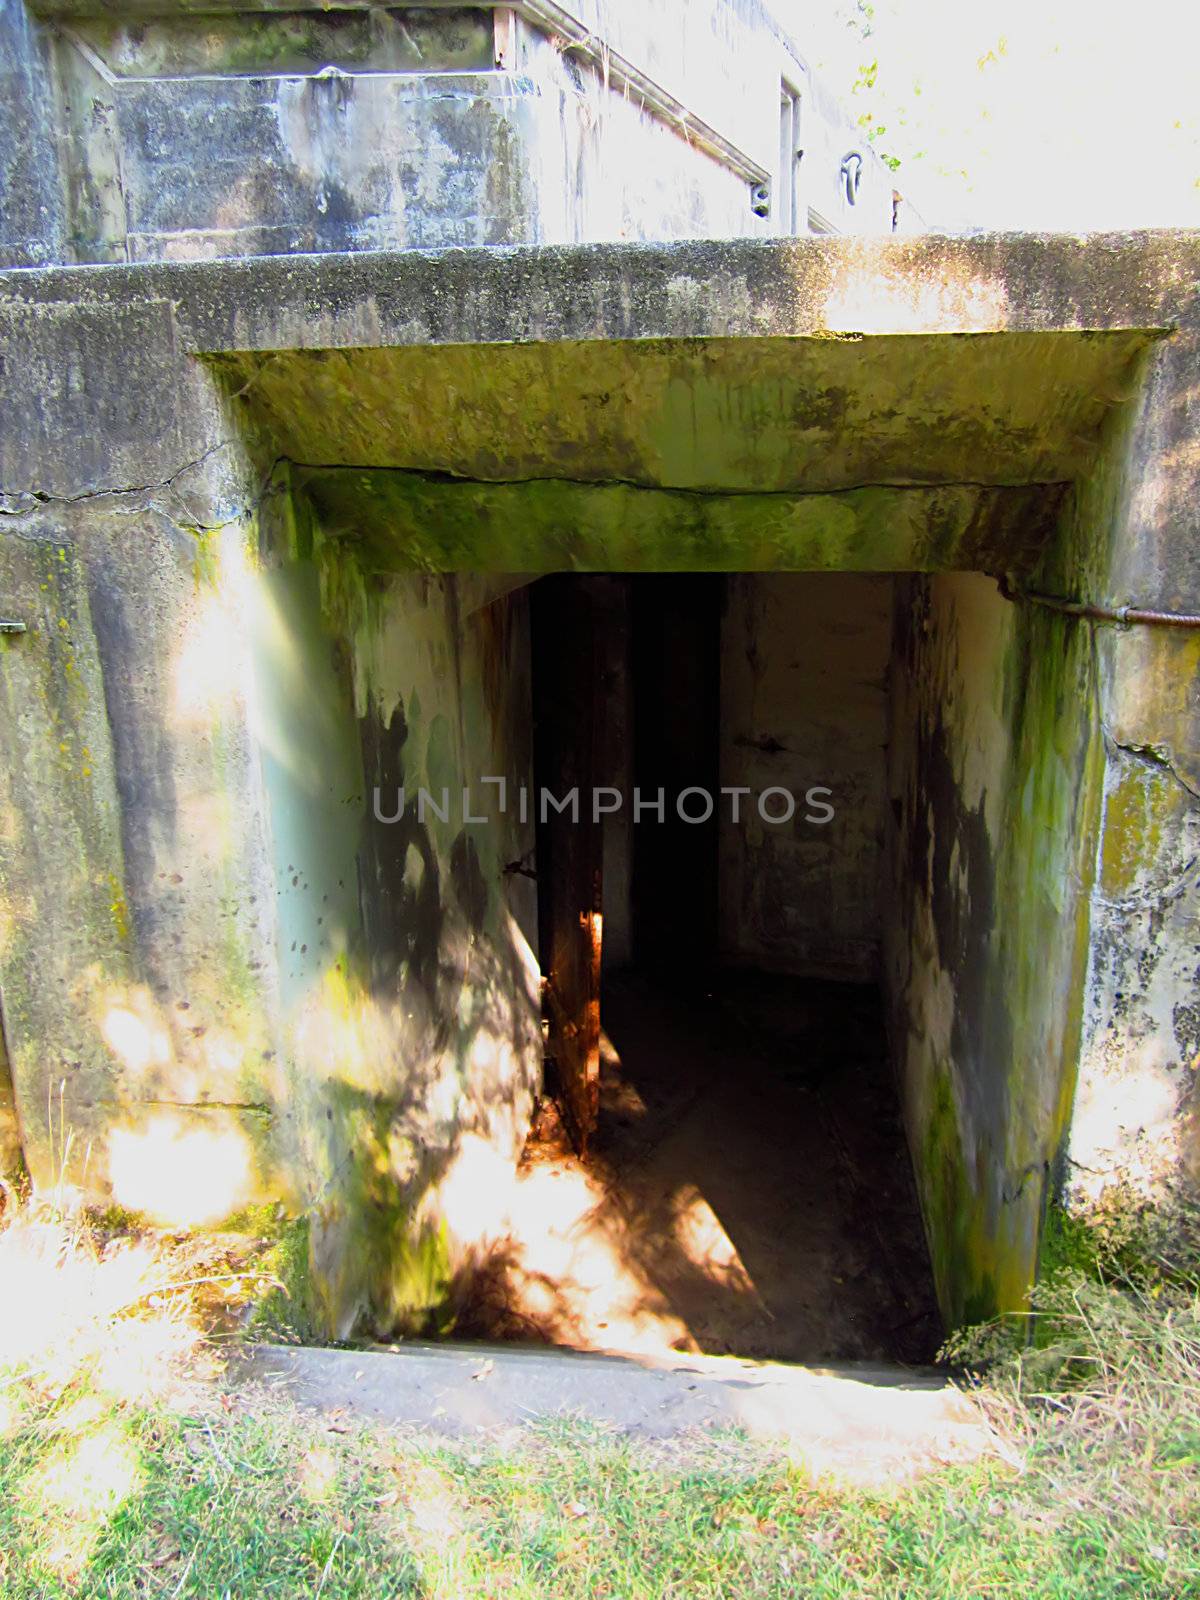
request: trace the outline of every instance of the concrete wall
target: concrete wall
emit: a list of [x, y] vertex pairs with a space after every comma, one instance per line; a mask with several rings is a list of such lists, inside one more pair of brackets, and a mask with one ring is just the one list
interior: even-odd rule
[[0, 16], [5, 95], [0, 102], [6, 182], [0, 193], [0, 262], [185, 260], [280, 253], [767, 234], [777, 225], [752, 207], [752, 187], [772, 183], [778, 159], [778, 95], [782, 75], [804, 84], [809, 144], [803, 180], [838, 230], [885, 231], [891, 227], [890, 178], [867, 148], [859, 204], [845, 204], [839, 172], [844, 152], [863, 143], [841, 109], [821, 91], [755, 0], [712, 0], [702, 8], [680, 3], [638, 12], [590, 0], [579, 15], [534, 1], [518, 8], [374, 6], [190, 14], [49, 0], [35, 20], [20, 0], [5, 0]]
[[376, 1330], [426, 1330], [451, 1313], [454, 1279], [490, 1236], [487, 1196], [520, 1154], [542, 1068], [535, 909], [528, 879], [509, 870], [533, 850], [532, 824], [519, 822], [514, 801], [501, 814], [483, 778], [504, 776], [514, 789], [531, 775], [528, 610], [521, 589], [488, 603], [470, 580], [400, 576], [372, 581], [285, 491], [275, 505], [274, 557], [255, 585], [252, 609], [260, 738], [271, 844], [283, 1038], [288, 1066], [282, 1123], [275, 1133], [299, 1182], [328, 1326], [348, 1332], [363, 1315]]
[[[791, 39], [760, 0], [680, 0], [648, 6], [631, 5], [622, 0], [577, 0], [573, 5], [553, 7], [557, 19], [537, 28], [536, 19], [553, 8], [534, 2], [526, 10], [525, 38], [551, 35], [568, 63], [580, 68], [591, 58], [591, 71], [619, 90], [607, 100], [640, 105], [638, 89], [622, 82], [621, 69], [627, 63], [676, 104], [677, 110], [660, 113], [662, 123], [681, 132], [686, 143], [703, 146], [706, 130], [720, 137], [736, 155], [734, 164], [745, 178], [745, 163], [753, 164], [769, 189], [768, 233], [781, 231], [781, 189], [790, 184], [792, 172], [783, 170], [780, 136], [780, 90], [784, 83], [799, 97], [802, 156], [796, 173], [800, 232], [808, 231], [809, 207], [821, 217], [820, 227], [847, 233], [888, 233], [892, 226], [892, 179], [846, 108], [840, 105], [804, 59], [804, 38]], [[862, 181], [851, 204], [842, 175], [843, 159], [853, 151], [862, 155]], [[664, 141], [643, 144], [669, 166], [674, 163]], [[668, 211], [676, 206], [668, 185], [654, 180]], [[734, 232], [762, 232], [755, 219], [747, 223], [744, 213]], [[601, 142], [620, 151], [623, 140], [611, 136]], [[536, 67], [530, 67], [539, 81], [550, 82]], [[651, 229], [639, 237], [668, 236]], [[613, 123], [614, 134], [630, 125]], [[564, 12], [575, 25], [563, 26]], [[611, 182], [614, 162], [607, 162]]]
[[[728, 805], [721, 809], [719, 894], [722, 955], [726, 960], [803, 974], [870, 980], [878, 976], [881, 939], [880, 881], [885, 795], [885, 743], [887, 735], [887, 673], [891, 644], [893, 579], [856, 574], [730, 575], [722, 627], [721, 783], [751, 788], [743, 824], [734, 826]], [[826, 815], [801, 803], [792, 822], [783, 826], [762, 822], [756, 802], [763, 789], [776, 785], [801, 798], [814, 785], [828, 786], [836, 815], [831, 822], [807, 822], [804, 817]]]
[[[520, 72], [495, 70], [491, 12], [414, 12], [402, 26], [388, 13], [330, 13], [330, 18], [218, 19], [198, 35], [194, 21], [154, 22], [132, 34], [130, 29], [85, 22], [59, 39], [56, 54], [69, 127], [71, 226], [81, 260], [200, 259], [227, 255], [601, 239], [718, 236], [767, 229], [751, 212], [746, 179], [692, 146], [657, 115], [606, 85], [597, 65], [576, 62], [536, 29], [521, 33]], [[392, 23], [382, 34], [366, 25], [379, 16]], [[317, 70], [303, 74], [303, 54]]]
[[56, 138], [54, 78], [51, 35], [29, 12], [22, 0], [0, 0], [0, 264], [18, 268], [74, 259], [67, 244], [63, 185]]
[[538, 29], [525, 28], [521, 35], [522, 82], [528, 86], [525, 156], [536, 201], [536, 238], [546, 243], [602, 240], [721, 237], [769, 234], [770, 224], [751, 211], [749, 183], [743, 175], [691, 143], [676, 127], [606, 80], [603, 65], [572, 53]]
[[[1172, 236], [1117, 240], [918, 240], [878, 248], [838, 241], [296, 258], [10, 272], [0, 285], [8, 411], [0, 445], [0, 601], [29, 631], [0, 639], [0, 988], [26, 1157], [36, 1183], [86, 1175], [89, 1191], [177, 1221], [207, 1221], [269, 1197], [312, 1206], [333, 1327], [379, 1282], [378, 1321], [425, 1308], [453, 1269], [458, 1157], [511, 1160], [513, 1123], [531, 1082], [519, 1069], [528, 938], [503, 871], [524, 840], [475, 841], [476, 866], [457, 829], [406, 852], [398, 886], [362, 831], [369, 771], [462, 772], [480, 747], [519, 766], [518, 713], [488, 666], [513, 648], [447, 577], [462, 568], [505, 575], [546, 567], [923, 570], [899, 612], [889, 854], [896, 874], [888, 952], [895, 1032], [943, 1300], [953, 1317], [1020, 1298], [1065, 1139], [1073, 1075], [1101, 1107], [1169, 1089], [1154, 1148], [1170, 1181], [1187, 1174], [1194, 992], [1195, 644], [1185, 631], [1115, 630], [999, 598], [993, 579], [950, 574], [981, 565], [1059, 594], [1196, 607], [1194, 401], [1196, 240]], [[435, 1042], [379, 996], [400, 980], [408, 929], [449, 1023]], [[1085, 1125], [1117, 1169], [1145, 1140], [1118, 1117]], [[471, 1011], [497, 974], [503, 1042]], [[328, 462], [322, 475], [270, 478], [276, 458]], [[395, 1207], [375, 1213], [367, 1172], [384, 1173]], [[350, 903], [345, 801], [363, 885]], [[327, 931], [326, 893], [345, 927], [344, 952]], [[420, 899], [436, 868], [440, 924]], [[385, 913], [406, 892], [413, 912], [397, 928]]]
[[57, 36], [55, 51], [67, 134], [71, 228], [78, 260], [199, 259], [233, 255], [517, 242], [538, 238], [538, 202], [529, 178], [524, 104], [533, 87], [494, 70], [491, 14], [465, 10], [413, 13], [404, 25], [387, 13], [353, 11], [276, 17], [159, 18], [132, 28], [106, 18], [71, 21]]
[[[209, 373], [193, 361], [176, 368], [170, 320], [152, 311], [132, 355], [126, 317], [95, 312], [81, 324], [51, 314], [41, 325], [43, 418], [56, 417], [65, 449], [35, 469], [38, 493], [8, 493], [0, 539], [0, 595], [28, 632], [0, 640], [0, 709], [6, 759], [0, 766], [0, 987], [26, 1165], [39, 1188], [65, 1186], [177, 1225], [220, 1223], [275, 1199], [307, 1217], [325, 1324], [344, 1333], [364, 1313], [375, 1327], [421, 1326], [452, 1303], [452, 1281], [488, 1228], [474, 1203], [519, 1150], [541, 1059], [532, 897], [526, 880], [505, 870], [533, 847], [511, 818], [490, 828], [371, 826], [371, 787], [404, 780], [456, 787], [486, 773], [529, 777], [528, 650], [520, 591], [490, 603], [504, 583], [375, 576], [324, 536], [283, 470], [264, 483], [260, 440], [239, 437]], [[4, 484], [19, 484], [37, 434], [8, 439]], [[131, 369], [140, 381], [131, 391], [69, 381], [71, 373]]]
[[[1076, 1103], [1064, 1180], [1072, 1202], [1085, 1208], [1112, 1187], [1162, 1203], [1200, 1192], [1200, 872], [1200, 631], [1148, 626], [1126, 627], [1090, 623], [1097, 668], [1103, 784], [1090, 910], [1091, 936]], [[1196, 334], [1184, 331], [1146, 359], [1141, 382], [1125, 391], [1105, 430], [1104, 448], [1076, 490], [1058, 566], [1045, 574], [1048, 589], [1077, 569], [1080, 590], [1105, 603], [1200, 613], [1200, 557], [1194, 536], [1200, 460], [1194, 429], [1198, 352]]]
[[[1080, 1037], [1079, 996], [1088, 955], [1089, 895], [1100, 795], [1101, 741], [1096, 665], [1086, 624], [1005, 600], [994, 579], [973, 572], [884, 578], [853, 574], [731, 576], [723, 669], [722, 782], [800, 791], [822, 778], [833, 787], [837, 817], [826, 827], [722, 826], [722, 939], [727, 957], [797, 972], [870, 979], [883, 969], [894, 1055], [940, 1300], [950, 1325], [1021, 1305], [1037, 1262], [1047, 1208], [1060, 1189]], [[1073, 512], [1069, 510], [1058, 537], [1067, 541]]]
[[274, 953], [258, 772], [247, 720], [247, 667], [233, 579], [243, 556], [237, 527], [207, 539], [183, 507], [137, 493], [52, 506], [22, 517], [0, 545], [0, 588], [30, 629], [0, 660], [0, 692], [7, 755], [0, 790], [5, 842], [2, 870], [6, 914], [0, 980], [28, 1167], [39, 1186], [81, 1181], [133, 1209], [186, 1222], [215, 1220], [279, 1191], [270, 1128], [279, 1072], [272, 992]]
[[1047, 611], [1015, 606], [1001, 598], [995, 580], [978, 574], [946, 574], [899, 584], [889, 758], [890, 808], [885, 928], [886, 974], [893, 1047], [939, 1297], [950, 1325], [1021, 1306], [1036, 1267], [1046, 1207], [1057, 1191], [1079, 1048], [1079, 998], [1088, 949], [1088, 891], [1094, 847], [1099, 743], [1093, 656], [1084, 626]]

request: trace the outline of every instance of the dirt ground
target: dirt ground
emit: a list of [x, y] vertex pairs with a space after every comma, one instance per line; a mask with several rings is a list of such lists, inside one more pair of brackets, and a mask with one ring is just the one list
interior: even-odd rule
[[686, 995], [632, 976], [606, 984], [600, 1125], [586, 1162], [572, 1154], [552, 1101], [543, 1102], [512, 1193], [506, 1237], [474, 1281], [458, 1327], [462, 1335], [651, 1354], [674, 1350], [804, 1362], [857, 1359], [921, 1363], [933, 1358], [941, 1333], [876, 991], [867, 987], [725, 972], [706, 989]]

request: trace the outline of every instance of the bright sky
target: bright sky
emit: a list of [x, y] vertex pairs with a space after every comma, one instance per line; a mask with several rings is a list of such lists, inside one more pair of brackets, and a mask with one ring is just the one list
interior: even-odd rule
[[[1200, 0], [1143, 0], [1118, 6], [1104, 0], [874, 0], [869, 38], [849, 23], [862, 13], [854, 0], [774, 0], [772, 9], [854, 112], [870, 111], [885, 128], [875, 147], [902, 159], [896, 182], [934, 226], [1075, 230], [1200, 225]], [[850, 89], [873, 58], [880, 65], [874, 88]]]

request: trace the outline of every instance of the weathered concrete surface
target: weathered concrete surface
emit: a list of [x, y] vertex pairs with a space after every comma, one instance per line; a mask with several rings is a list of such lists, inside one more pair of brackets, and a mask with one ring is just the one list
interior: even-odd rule
[[[818, 493], [648, 489], [636, 483], [580, 483], [563, 476], [537, 477], [511, 484], [386, 469], [305, 467], [294, 472], [296, 488], [309, 498], [327, 534], [352, 546], [365, 570], [378, 573], [415, 570], [502, 573], [541, 571], [841, 571], [878, 572], [945, 569], [1028, 570], [1053, 531], [1065, 484], [1057, 482], [1015, 486], [941, 484], [931, 488], [875, 486]], [[684, 445], [697, 464], [705, 457], [697, 436]], [[742, 461], [727, 475], [752, 477], [750, 464]], [[586, 447], [573, 441], [559, 448], [586, 457]], [[725, 394], [738, 392], [732, 379]]]
[[[453, 679], [453, 650], [478, 674], [453, 694], [452, 781], [475, 748], [488, 642], [448, 616], [412, 610], [416, 568], [527, 571], [573, 563], [582, 551], [546, 534], [522, 544], [492, 496], [643, 506], [642, 565], [686, 565], [725, 517], [742, 532], [707, 555], [749, 566], [752, 501], [786, 486], [789, 517], [811, 515], [813, 499], [884, 496], [866, 530], [825, 524], [761, 564], [820, 568], [871, 560], [1008, 567], [1060, 594], [1200, 607], [1193, 579], [1195, 237], [1046, 238], [604, 247], [98, 267], [0, 275], [8, 413], [0, 450], [2, 599], [31, 629], [0, 641], [3, 734], [1, 982], [18, 1105], [33, 1175], [48, 1182], [65, 1120], [94, 1185], [146, 1210], [218, 1215], [277, 1192], [306, 1205], [330, 1174], [308, 1158], [319, 1101], [300, 1113], [293, 983], [308, 996], [313, 972], [292, 973], [290, 920], [307, 917], [290, 877], [314, 884], [327, 843], [289, 874], [285, 788], [271, 792], [272, 599], [279, 601], [313, 702], [365, 719], [368, 682], [392, 705]], [[1122, 633], [1006, 607], [996, 594], [937, 577], [928, 589], [929, 640], [912, 639], [914, 717], [925, 751], [911, 778], [912, 871], [915, 928], [935, 898], [899, 993], [936, 1024], [915, 1079], [913, 1134], [944, 1106], [925, 1202], [947, 1306], [976, 1309], [1019, 1294], [1034, 1259], [1040, 1202], [1051, 1192], [1079, 1054], [1072, 1034], [1090, 961], [1082, 1087], [1102, 1109], [1153, 1086], [1179, 1150], [1194, 995], [1193, 778], [1195, 662], [1185, 635]], [[365, 493], [361, 540], [318, 481], [293, 495], [283, 457], [340, 463], [347, 489], [366, 449], [410, 516], [400, 557], [382, 548], [378, 497]], [[1101, 842], [1090, 834], [1096, 728], [1114, 731], [1106, 762], [1102, 898], [1078, 910]], [[447, 988], [486, 1009], [488, 963], [450, 939]], [[477, 842], [489, 918], [501, 916], [508, 841]], [[498, 554], [455, 542], [477, 507], [492, 504]], [[413, 1138], [388, 1091], [366, 1145]], [[684, 488], [689, 514], [653, 538], [655, 496]], [[1120, 1165], [1130, 1138], [1107, 1111], [1088, 1136]], [[502, 1127], [529, 1078], [488, 1074]], [[361, 871], [367, 795], [349, 783], [346, 811]], [[392, 1214], [376, 1237], [403, 1263], [410, 1223]], [[1003, 540], [974, 516], [990, 494], [1012, 511]], [[459, 919], [480, 903], [477, 876], [460, 852]], [[314, 541], [308, 554], [272, 525], [280, 503]], [[354, 1019], [340, 1038], [365, 1059], [379, 1040]], [[338, 733], [322, 775], [354, 777]], [[888, 512], [927, 496], [889, 546]], [[440, 882], [453, 883], [453, 838], [434, 849]], [[617, 520], [607, 511], [589, 536], [596, 561]], [[550, 471], [569, 481], [539, 486], [494, 481]], [[930, 505], [959, 505], [939, 542]], [[444, 1122], [465, 1135], [479, 1105]], [[376, 937], [360, 892], [364, 953]], [[845, 417], [855, 418], [854, 447], [837, 444]], [[493, 482], [432, 481], [464, 470]]]
[[0, 168], [0, 261], [6, 267], [42, 266], [69, 259], [63, 193], [53, 119], [53, 77], [49, 31], [32, 16], [21, 0], [4, 0], [0, 7]]
[[[0, 115], [15, 155], [5, 205], [6, 265], [63, 261], [190, 260], [260, 254], [770, 232], [770, 224], [752, 213], [749, 181], [737, 160], [691, 142], [662, 108], [622, 93], [601, 64], [606, 17], [579, 61], [528, 19], [502, 48], [490, 7], [387, 8], [366, 6], [210, 17], [158, 12], [135, 23], [83, 6], [34, 24], [18, 0], [7, 0], [8, 100]], [[758, 52], [743, 55], [742, 99], [755, 102], [757, 146], [771, 125], [785, 46], [757, 17]], [[887, 175], [867, 151], [863, 201], [841, 224], [890, 228]], [[700, 82], [690, 69], [678, 86], [685, 98]], [[688, 33], [688, 13], [681, 10], [673, 29]]]
[[755, 1438], [778, 1444], [813, 1471], [870, 1483], [901, 1480], [936, 1464], [973, 1459], [992, 1448], [992, 1435], [976, 1405], [943, 1378], [898, 1368], [849, 1363], [826, 1369], [698, 1356], [663, 1361], [459, 1343], [451, 1345], [410, 1344], [393, 1352], [259, 1346], [236, 1375], [240, 1381], [261, 1382], [313, 1409], [411, 1426], [454, 1437], [510, 1437], [539, 1420], [576, 1417], [637, 1437], [669, 1439], [699, 1428], [739, 1427]]
[[899, 588], [889, 758], [891, 797], [885, 917], [886, 968], [896, 1062], [904, 1092], [909, 1135], [943, 1312], [952, 1324], [1020, 1307], [1036, 1267], [1046, 1207], [1057, 1192], [1079, 1044], [1080, 997], [1087, 952], [1087, 896], [1095, 847], [1098, 737], [1093, 653], [1087, 630], [1050, 611], [1014, 606], [1001, 598], [993, 581], [976, 573], [910, 580]]
[[[293, 461], [315, 466], [400, 467], [484, 480], [555, 478], [710, 491], [838, 490], [881, 484], [1021, 484], [1068, 480], [1113, 399], [1127, 393], [1148, 338], [1116, 329], [1108, 333], [958, 337], [881, 337], [866, 347], [859, 339], [711, 339], [689, 346], [641, 339], [629, 346], [582, 340], [567, 347], [525, 342], [484, 350], [476, 346], [213, 357], [212, 365], [248, 414]], [[585, 436], [561, 426], [563, 411], [589, 418]], [[438, 400], [448, 392], [460, 397], [449, 416]]]
[[0, 540], [3, 594], [30, 631], [0, 644], [0, 694], [8, 755], [3, 771], [4, 1007], [29, 1164], [39, 1183], [55, 1182], [70, 1139], [69, 1177], [88, 1166], [93, 1180], [131, 1208], [198, 1221], [230, 1213], [272, 1192], [267, 1134], [276, 1068], [269, 1004], [273, 947], [269, 883], [262, 871], [259, 796], [229, 618], [212, 581], [215, 553], [164, 513], [105, 501], [23, 516]]
[[[1103, 739], [1102, 811], [1091, 907], [1091, 939], [1079, 1081], [1066, 1177], [1078, 1197], [1093, 1197], [1115, 1182], [1160, 1199], [1185, 1179], [1194, 1193], [1200, 1182], [1200, 893], [1196, 870], [1200, 839], [1200, 632], [1102, 627], [1095, 634], [1099, 722]], [[1194, 531], [1200, 485], [1200, 443], [1195, 426], [1200, 349], [1194, 332], [1173, 340], [1149, 373], [1147, 383], [1114, 414], [1105, 430], [1104, 449], [1077, 492], [1078, 511], [1064, 559], [1079, 563], [1090, 595], [1118, 603], [1129, 599], [1150, 607], [1200, 613], [1200, 557]]]
[[[4, 294], [25, 304], [138, 305], [161, 296], [175, 302], [186, 350], [242, 352], [610, 340], [847, 336], [1019, 333], [1168, 331], [1197, 319], [1188, 288], [1200, 248], [1195, 232], [1165, 231], [1082, 237], [1028, 234], [865, 240], [829, 238], [790, 241], [741, 239], [655, 244], [312, 256], [110, 267], [102, 272], [59, 267], [35, 274], [0, 274]], [[1107, 394], [1110, 406], [1129, 390]]]
[[[1, 20], [6, 95], [0, 100], [0, 145], [8, 152], [0, 208], [0, 263], [166, 260], [470, 244], [771, 235], [794, 209], [787, 231], [891, 232], [892, 178], [844, 109], [820, 84], [758, 0], [663, 0], [649, 9], [591, 0], [567, 6], [522, 0], [513, 8], [462, 5], [298, 4], [163, 6], [131, 0], [117, 9], [90, 0], [44, 0], [32, 15], [20, 0], [6, 0]], [[779, 95], [785, 80], [804, 103], [803, 162], [779, 149]], [[858, 180], [851, 189], [842, 170], [849, 154]]]
[[[404, 577], [374, 585], [284, 497], [278, 547], [256, 586], [256, 681], [260, 684], [259, 727], [274, 873], [280, 995], [288, 1071], [283, 1137], [289, 1163], [302, 1171], [314, 1258], [329, 1325], [345, 1334], [364, 1313], [377, 1329], [422, 1329], [444, 1318], [454, 1276], [487, 1238], [489, 1188], [519, 1155], [542, 1070], [535, 911], [530, 883], [507, 868], [532, 854], [533, 822], [491, 812], [484, 777], [526, 782], [532, 757], [526, 596], [521, 591], [473, 605], [471, 579]], [[494, 816], [489, 826], [468, 826], [463, 815]], [[435, 798], [429, 810], [417, 798], [422, 788]]]
[[[747, 177], [726, 161], [713, 158], [696, 138], [670, 118], [654, 114], [639, 97], [613, 81], [612, 58], [599, 43], [619, 20], [622, 8], [611, 8], [597, 23], [586, 46], [567, 50], [555, 29], [519, 27], [515, 51], [526, 96], [523, 150], [536, 200], [536, 238], [542, 243], [770, 235], [772, 223], [753, 214]], [[752, 63], [760, 94], [771, 76], [769, 64], [760, 58]], [[696, 24], [694, 5], [687, 4], [676, 35], [687, 34]], [[666, 12], [652, 13], [652, 25], [661, 35]], [[690, 100], [699, 76], [693, 72], [682, 94]]]

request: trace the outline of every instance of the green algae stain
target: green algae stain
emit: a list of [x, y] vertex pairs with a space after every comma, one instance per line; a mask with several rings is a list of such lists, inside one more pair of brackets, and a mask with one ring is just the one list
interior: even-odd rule
[[129, 909], [122, 885], [114, 873], [109, 872], [107, 878], [111, 898], [109, 908], [113, 927], [121, 944], [126, 945], [130, 942], [131, 924]]
[[195, 590], [215, 588], [219, 582], [220, 566], [217, 530], [195, 526], [191, 530], [194, 546], [192, 565], [193, 581]]
[[425, 772], [429, 790], [437, 804], [441, 804], [443, 790], [447, 790], [453, 799], [457, 788], [462, 782], [454, 750], [453, 732], [448, 717], [439, 713], [430, 721], [425, 753]]
[[[966, 590], [959, 601], [933, 609], [927, 631], [941, 668], [920, 664], [928, 718], [954, 777], [931, 788], [935, 833], [961, 840], [957, 872], [932, 900], [940, 967], [953, 986], [954, 1004], [948, 1058], [918, 1050], [912, 1065], [917, 1112], [914, 1157], [941, 1308], [950, 1326], [1023, 1308], [1036, 1271], [1045, 1215], [1069, 1122], [1078, 1059], [1103, 756], [1089, 635], [1082, 624], [1032, 611], [994, 611], [1004, 630], [999, 654], [976, 656], [967, 648], [971, 630], [986, 627], [990, 613], [965, 610]], [[968, 808], [962, 793], [962, 771], [982, 707], [990, 720], [999, 712], [1003, 738], [992, 737], [987, 785], [999, 806]]]
[[1119, 898], [1135, 888], [1140, 874], [1159, 852], [1165, 828], [1178, 805], [1177, 787], [1167, 774], [1157, 770], [1149, 763], [1134, 760], [1128, 764], [1106, 796], [1101, 861], [1101, 888], [1106, 897]]

